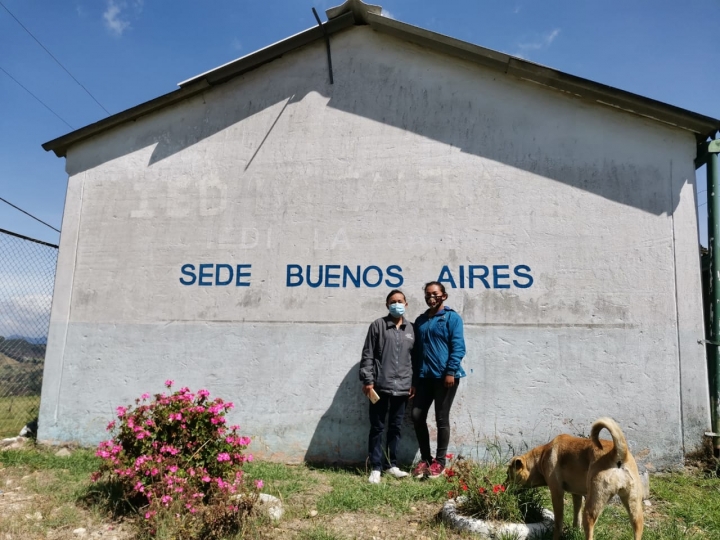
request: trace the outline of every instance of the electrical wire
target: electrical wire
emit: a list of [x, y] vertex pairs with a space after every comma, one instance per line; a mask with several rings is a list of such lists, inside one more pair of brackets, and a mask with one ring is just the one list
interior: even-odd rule
[[6, 200], [1, 197], [0, 196], [0, 201], [4, 202], [10, 206], [16, 209], [50, 228], [59, 233], [61, 232], [61, 231], [57, 229], [29, 213], [13, 204]]
[[86, 93], [109, 115], [111, 114], [75, 76], [46, 48], [20, 21], [0, 0], [0, 4], [8, 13], [41, 47]]
[[8, 76], [12, 80], [27, 92], [40, 103], [45, 107], [72, 130], [76, 129], [61, 117], [57, 113], [41, 100], [36, 96], [16, 79], [0, 66], [0, 70]]

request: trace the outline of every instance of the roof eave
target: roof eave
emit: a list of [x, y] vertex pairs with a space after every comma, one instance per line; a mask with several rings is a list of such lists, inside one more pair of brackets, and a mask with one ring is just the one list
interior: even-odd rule
[[315, 26], [239, 59], [180, 83], [179, 89], [106, 118], [43, 144], [45, 151], [52, 151], [59, 157], [65, 157], [69, 147], [107, 130], [181, 101], [272, 61], [292, 51], [357, 24], [367, 24], [375, 30], [424, 47], [478, 64], [490, 69], [569, 94], [586, 101], [614, 108], [694, 133], [700, 141], [720, 131], [720, 120], [622, 90], [575, 76], [496, 51], [472, 44], [383, 16], [356, 0], [351, 0], [348, 4], [365, 6], [361, 13], [357, 8], [335, 16], [320, 26]]
[[57, 157], [65, 157], [69, 147], [80, 142], [126, 122], [134, 121], [143, 116], [191, 97], [211, 87], [243, 74], [280, 57], [287, 53], [323, 38], [326, 34], [332, 34], [355, 25], [354, 13], [348, 12], [319, 26], [316, 26], [234, 61], [180, 83], [179, 89], [116, 114], [47, 142], [41, 146], [47, 151], [53, 151]]
[[712, 136], [720, 129], [720, 120], [629, 92], [569, 74], [516, 57], [469, 43], [389, 18], [372, 14], [367, 14], [367, 23], [376, 30], [409, 42], [482, 65], [490, 69], [573, 95], [581, 99], [618, 109], [692, 132], [702, 139]]

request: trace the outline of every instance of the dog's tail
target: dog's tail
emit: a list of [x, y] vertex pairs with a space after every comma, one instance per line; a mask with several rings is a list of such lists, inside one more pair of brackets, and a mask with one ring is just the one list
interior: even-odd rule
[[619, 425], [612, 419], [608, 417], [603, 417], [594, 422], [591, 429], [590, 437], [594, 445], [601, 449], [603, 449], [599, 439], [599, 434], [603, 429], [607, 429], [611, 434], [614, 444], [617, 460], [624, 462], [628, 452], [626, 439]]

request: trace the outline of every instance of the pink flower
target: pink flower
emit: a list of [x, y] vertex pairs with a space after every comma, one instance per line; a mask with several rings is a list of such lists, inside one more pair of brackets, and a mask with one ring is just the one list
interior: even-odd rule
[[109, 431], [115, 428], [116, 423], [114, 422], [116, 421], [112, 421], [107, 425], [106, 430]]
[[164, 382], [166, 383], [164, 383], [167, 388], [170, 388], [174, 383], [174, 381], [169, 379]]
[[116, 410], [118, 417], [121, 418], [126, 414], [127, 410], [125, 407], [121, 406], [118, 406]]
[[172, 497], [168, 495], [164, 495], [161, 499], [161, 503], [165, 505], [166, 506], [168, 506], [171, 501], [172, 503]]
[[149, 519], [157, 514], [156, 513], [155, 511], [150, 511], [145, 513], [145, 519]]
[[203, 482], [210, 482], [211, 480], [211, 478], [207, 475], [205, 475], [201, 478]]
[[141, 399], [144, 400], [151, 398], [149, 393], [144, 393], [141, 395]]
[[253, 460], [253, 455], [251, 454], [249, 454], [245, 456], [245, 461], [252, 462]]
[[218, 453], [217, 459], [219, 462], [230, 461], [231, 459], [229, 454], [227, 453], [220, 453], [219, 455]]
[[168, 470], [173, 473], [177, 472], [178, 468], [177, 466], [173, 465], [169, 467]]
[[264, 485], [264, 484], [263, 480], [255, 480], [255, 485], [257, 489], [262, 489]]
[[205, 389], [200, 389], [199, 391], [198, 389], [197, 395], [200, 397], [209, 397], [210, 393]]

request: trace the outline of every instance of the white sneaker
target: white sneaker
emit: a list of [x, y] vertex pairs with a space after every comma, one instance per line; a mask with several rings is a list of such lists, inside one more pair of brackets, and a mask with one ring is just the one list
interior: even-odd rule
[[401, 470], [397, 467], [393, 467], [386, 470], [386, 473], [391, 475], [396, 478], [403, 478], [408, 476], [410, 475], [406, 472]]
[[368, 481], [369, 483], [374, 484], [380, 484], [381, 480], [381, 471], [375, 470], [373, 470], [370, 475]]

